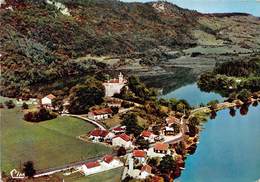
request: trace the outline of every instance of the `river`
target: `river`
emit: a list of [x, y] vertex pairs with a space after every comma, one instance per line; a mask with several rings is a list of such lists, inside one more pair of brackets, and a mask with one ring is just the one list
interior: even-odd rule
[[188, 101], [190, 105], [195, 106], [197, 106], [202, 103], [205, 104], [212, 100], [217, 100], [222, 101], [224, 100], [222, 96], [216, 93], [211, 92], [211, 93], [204, 92], [199, 89], [196, 83], [192, 83], [194, 84], [189, 84], [185, 86], [183, 86], [177, 89], [162, 96], [161, 97], [165, 99], [175, 98], [180, 99], [184, 99]]
[[[182, 175], [175, 181], [182, 182], [254, 182], [260, 179], [260, 141], [259, 143], [260, 135], [260, 106], [256, 107], [250, 106], [247, 115], [242, 116], [237, 109], [235, 117], [230, 117], [228, 108], [227, 110], [218, 111], [216, 118], [204, 124], [204, 128], [200, 134], [200, 139], [195, 154], [188, 156], [186, 163], [185, 170], [183, 170]], [[185, 99], [192, 105], [196, 105], [202, 102], [206, 103], [211, 100], [216, 99], [223, 99], [220, 95], [213, 93], [206, 93], [199, 90], [196, 84], [192, 84], [180, 88], [163, 96], [165, 98], [176, 97], [180, 99]]]

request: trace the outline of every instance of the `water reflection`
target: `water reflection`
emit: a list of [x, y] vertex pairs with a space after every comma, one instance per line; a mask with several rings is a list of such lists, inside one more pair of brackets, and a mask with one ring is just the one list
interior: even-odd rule
[[[237, 116], [236, 115], [236, 111], [239, 110], [240, 115], [244, 116], [248, 113], [249, 109], [249, 108], [251, 104], [244, 104], [242, 105], [238, 105], [235, 107], [233, 107], [229, 108], [229, 115], [233, 117]], [[212, 110], [210, 114], [210, 118], [211, 120], [216, 118], [217, 116], [217, 112], [214, 110]], [[258, 106], [258, 102], [256, 102], [258, 101], [254, 102], [253, 101], [252, 106], [256, 107]]]
[[255, 107], [259, 106], [258, 105], [258, 101], [254, 101], [256, 102], [253, 102], [252, 106]]
[[214, 110], [212, 110], [210, 115], [210, 119], [215, 119], [217, 115], [217, 112]]
[[243, 116], [247, 114], [248, 113], [248, 109], [250, 105], [246, 104], [243, 104], [240, 109], [240, 114]]
[[233, 118], [236, 114], [236, 111], [234, 107], [233, 107], [231, 108], [230, 109], [229, 113]]

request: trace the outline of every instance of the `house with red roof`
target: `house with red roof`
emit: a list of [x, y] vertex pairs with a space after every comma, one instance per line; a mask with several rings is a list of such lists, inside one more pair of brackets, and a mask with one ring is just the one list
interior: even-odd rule
[[139, 135], [142, 137], [146, 140], [147, 140], [151, 143], [153, 143], [156, 137], [157, 136], [150, 131], [146, 130], [145, 130]]
[[86, 176], [88, 175], [97, 173], [102, 171], [102, 168], [99, 162], [97, 161], [92, 161], [94, 162], [89, 162], [84, 164], [83, 166], [82, 164], [82, 170]]
[[112, 117], [113, 112], [112, 111], [110, 108], [104, 108], [100, 109], [94, 109], [88, 113], [88, 117], [93, 120], [100, 120], [107, 119], [111, 117]]
[[126, 127], [124, 126], [119, 126], [121, 127], [116, 127], [112, 129], [112, 132], [116, 134], [120, 134], [125, 132], [126, 131]]
[[112, 140], [112, 145], [118, 147], [131, 148], [132, 146], [131, 138], [127, 135], [124, 133], [120, 134], [119, 134], [115, 136]]
[[42, 98], [41, 101], [41, 105], [46, 108], [51, 109], [53, 109], [53, 102], [56, 97], [57, 96], [55, 96], [52, 94], [48, 94], [48, 95]]
[[103, 157], [102, 166], [103, 166], [108, 169], [111, 169], [116, 168], [124, 165], [123, 164], [119, 159], [118, 159], [111, 155], [106, 155]]
[[157, 142], [154, 146], [154, 152], [158, 153], [167, 154], [169, 147], [169, 145], [165, 143], [159, 142]]
[[152, 175], [152, 167], [146, 164], [147, 165], [143, 165], [142, 169], [141, 167], [141, 172], [139, 178], [140, 179], [146, 179], [147, 177]]
[[100, 142], [108, 140], [111, 140], [115, 135], [112, 133], [106, 130], [96, 129], [92, 130], [89, 134], [89, 138], [94, 142]]
[[140, 163], [144, 163], [145, 162], [146, 152], [143, 150], [135, 150], [132, 152], [132, 156], [135, 160], [136, 158]]

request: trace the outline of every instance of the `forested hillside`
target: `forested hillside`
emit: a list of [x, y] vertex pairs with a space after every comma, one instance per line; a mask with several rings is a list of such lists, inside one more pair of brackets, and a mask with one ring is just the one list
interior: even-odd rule
[[[75, 86], [75, 80], [80, 77], [90, 75], [94, 75], [97, 71], [102, 72], [107, 66], [92, 60], [86, 61], [79, 61], [75, 59], [89, 54], [99, 56], [101, 55], [124, 56], [132, 55], [163, 46], [172, 49], [179, 49], [191, 47], [199, 44], [203, 41], [201, 35], [213, 36], [216, 40], [220, 40], [227, 43], [240, 43], [248, 47], [255, 45], [256, 40], [254, 32], [256, 28], [260, 24], [258, 19], [251, 16], [250, 21], [254, 22], [246, 31], [251, 32], [250, 36], [247, 41], [227, 38], [226, 34], [228, 27], [223, 28], [221, 24], [216, 23], [220, 17], [217, 15], [204, 15], [197, 12], [180, 8], [170, 3], [165, 2], [149, 3], [125, 3], [114, 0], [61, 0], [55, 1], [62, 3], [62, 8], [57, 7], [55, 3], [46, 3], [53, 1], [37, 0], [7, 0], [1, 5], [0, 18], [1, 27], [0, 32], [1, 70], [2, 70], [1, 84], [1, 94], [6, 96], [15, 97], [25, 95], [30, 96], [36, 96], [31, 90], [38, 86], [45, 87], [57, 82], [59, 89]], [[231, 19], [230, 21], [245, 27], [242, 21], [238, 21]], [[230, 18], [237, 15], [222, 15], [226, 18]], [[69, 13], [63, 13], [64, 6]], [[238, 16], [245, 17], [250, 16], [245, 14]], [[67, 83], [70, 78], [73, 82]], [[38, 89], [39, 93], [43, 91]], [[244, 21], [248, 21], [244, 17]]]

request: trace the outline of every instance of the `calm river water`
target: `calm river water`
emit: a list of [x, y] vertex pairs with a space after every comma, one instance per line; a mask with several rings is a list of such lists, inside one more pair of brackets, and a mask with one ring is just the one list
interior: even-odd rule
[[[200, 135], [200, 142], [195, 153], [187, 158], [186, 163], [185, 170], [183, 170], [182, 175], [175, 181], [182, 182], [256, 182], [260, 177], [260, 105], [257, 107], [250, 106], [247, 115], [241, 116], [239, 110], [236, 111], [236, 115], [232, 118], [229, 114], [229, 110], [224, 110], [217, 113], [217, 117], [213, 120], [209, 120], [204, 126], [204, 128]], [[185, 99], [194, 106], [202, 102], [206, 103], [211, 100], [216, 99], [222, 99], [219, 94], [201, 92], [195, 84], [192, 84], [176, 90], [162, 97], [165, 98], [176, 97], [180, 99]]]

